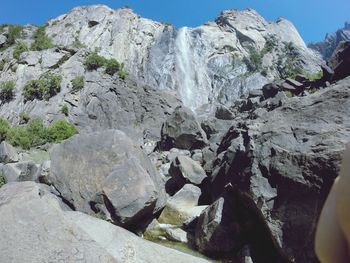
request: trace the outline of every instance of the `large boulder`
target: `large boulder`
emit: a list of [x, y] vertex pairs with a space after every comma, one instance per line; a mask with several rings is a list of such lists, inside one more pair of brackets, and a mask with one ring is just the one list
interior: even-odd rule
[[158, 220], [161, 223], [176, 225], [180, 226], [186, 221], [194, 218], [200, 215], [200, 214], [207, 206], [198, 206], [198, 202], [201, 194], [201, 190], [197, 187], [187, 183], [184, 187], [168, 200], [166, 205], [161, 214]]
[[171, 164], [169, 171], [169, 173], [174, 181], [175, 181], [179, 189], [181, 188], [187, 183], [193, 184], [199, 186], [207, 176], [204, 170], [200, 164], [189, 157], [185, 156], [179, 156], [175, 158], [175, 159]]
[[0, 145], [0, 163], [9, 163], [18, 162], [19, 158], [17, 151], [14, 147], [5, 141], [2, 141]]
[[207, 261], [147, 241], [115, 225], [79, 212], [70, 211], [56, 195], [57, 193], [47, 186], [30, 182], [10, 183], [0, 189], [0, 228], [1, 232], [0, 239], [0, 262], [26, 263], [49, 262], [55, 263], [64, 262], [98, 263], [103, 262], [109, 263], [134, 262], [146, 263], [151, 262], [166, 262], [177, 263], [194, 262], [198, 263]]
[[28, 161], [29, 162], [10, 163], [2, 166], [0, 169], [4, 177], [6, 182], [10, 182], [29, 181], [35, 181], [38, 179], [38, 175], [39, 167], [35, 163]]
[[161, 149], [168, 150], [175, 147], [175, 148], [191, 150], [196, 149], [203, 148], [207, 143], [207, 138], [205, 132], [203, 131], [194, 114], [191, 110], [186, 108], [182, 106], [178, 106], [174, 111], [169, 117], [163, 125], [161, 131]]
[[330, 60], [330, 64], [334, 71], [333, 75], [332, 80], [335, 81], [342, 79], [350, 75], [350, 41], [346, 41], [348, 42], [340, 42], [337, 48], [334, 52]]
[[254, 202], [250, 197], [229, 185], [225, 189], [225, 191], [222, 196], [211, 205], [203, 211], [198, 220], [195, 232], [195, 244], [197, 249], [209, 256], [219, 259], [234, 260], [242, 256], [242, 248], [247, 247], [254, 262], [258, 263], [273, 262], [284, 263], [291, 262], [284, 254], [276, 242], [261, 212]]
[[146, 154], [122, 132], [117, 130], [109, 130], [103, 132], [81, 135], [77, 135], [54, 147], [51, 152], [51, 170], [48, 176], [48, 183], [53, 184], [63, 197], [77, 210], [93, 215], [97, 213], [110, 219], [115, 223], [128, 226], [139, 222], [161, 209], [165, 203], [164, 184]]
[[224, 137], [217, 152], [217, 157], [213, 164], [211, 179], [211, 192], [215, 198], [220, 197], [225, 186], [230, 183], [251, 196], [264, 215], [274, 236], [286, 252], [298, 262], [317, 262], [314, 252], [314, 234], [318, 216], [334, 179], [338, 175], [340, 159], [346, 144], [350, 139], [350, 115], [348, 114], [350, 106], [350, 79], [349, 77], [327, 88], [310, 95], [302, 97], [285, 98], [283, 105], [269, 112], [258, 109], [254, 112], [254, 118], [237, 119], [233, 121], [233, 125]]

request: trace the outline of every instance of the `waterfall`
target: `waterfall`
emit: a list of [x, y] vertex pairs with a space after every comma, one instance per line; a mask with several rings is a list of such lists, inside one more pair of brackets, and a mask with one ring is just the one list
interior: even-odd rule
[[200, 55], [204, 51], [194, 46], [196, 44], [191, 37], [191, 31], [189, 31], [187, 27], [184, 27], [179, 30], [175, 42], [175, 67], [177, 83], [177, 89], [184, 105], [194, 110], [200, 106], [208, 102], [209, 92], [208, 90], [209, 84], [204, 56]]

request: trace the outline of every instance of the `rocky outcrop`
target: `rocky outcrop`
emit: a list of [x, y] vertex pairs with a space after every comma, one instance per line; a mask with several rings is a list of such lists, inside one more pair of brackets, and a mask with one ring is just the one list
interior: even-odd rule
[[127, 227], [138, 225], [142, 220], [146, 220], [163, 207], [165, 203], [164, 183], [148, 158], [137, 145], [136, 145], [121, 131], [110, 130], [104, 132], [94, 133], [87, 135], [77, 135], [54, 147], [51, 152], [51, 171], [48, 177], [48, 183], [52, 184], [59, 192], [61, 196], [77, 210], [92, 215], [98, 215], [111, 220], [115, 223]]
[[[230, 183], [251, 196], [265, 217], [275, 238], [285, 251], [298, 262], [317, 262], [313, 253], [313, 247], [314, 233], [318, 215], [331, 185], [339, 170], [339, 160], [345, 146], [346, 142], [350, 140], [350, 119], [347, 113], [350, 106], [350, 78], [346, 78], [327, 88], [305, 97], [283, 98], [281, 105], [270, 111], [263, 108], [263, 104], [250, 112], [246, 117], [242, 116], [233, 121], [233, 125], [223, 139], [218, 150], [211, 177], [213, 196], [220, 197], [226, 184]], [[299, 233], [303, 233], [303, 241], [299, 238]]]
[[0, 143], [0, 163], [10, 163], [17, 162], [19, 159], [17, 151], [13, 146], [4, 141]]
[[344, 27], [338, 30], [336, 33], [332, 34], [327, 34], [324, 41], [309, 44], [308, 47], [318, 52], [322, 55], [325, 60], [329, 60], [336, 49], [340, 42], [345, 41], [350, 41], [350, 22], [345, 22]]
[[165, 150], [169, 150], [174, 147], [177, 148], [190, 150], [203, 148], [207, 143], [207, 138], [205, 133], [202, 129], [198, 122], [194, 113], [189, 109], [181, 106], [176, 108], [163, 125], [161, 131], [161, 137], [160, 148]]
[[[293, 25], [283, 18], [275, 22], [268, 22], [253, 10], [236, 11], [232, 10], [223, 12], [216, 20], [196, 28], [183, 28], [177, 29], [171, 26], [142, 18], [127, 8], [114, 10], [102, 5], [75, 8], [70, 12], [48, 22], [45, 31], [57, 47], [41, 51], [30, 51], [22, 53], [18, 60], [13, 58], [13, 45], [0, 53], [0, 60], [5, 62], [0, 74], [1, 81], [14, 80], [16, 87], [16, 95], [14, 100], [0, 107], [0, 114], [14, 123], [19, 124], [19, 113], [24, 112], [31, 117], [41, 117], [48, 122], [65, 117], [60, 108], [66, 104], [68, 108], [68, 119], [75, 123], [81, 131], [93, 131], [106, 128], [121, 129], [142, 139], [144, 133], [151, 135], [152, 140], [159, 137], [159, 126], [179, 103], [176, 98], [180, 98], [184, 105], [194, 110], [207, 103], [220, 102], [229, 106], [244, 93], [262, 86], [276, 78], [284, 76], [287, 68], [298, 69], [307, 72], [318, 72], [322, 60], [306, 47]], [[21, 93], [28, 80], [38, 79], [46, 70], [62, 76], [61, 91], [48, 101], [25, 101]], [[125, 64], [125, 69], [134, 81], [120, 81], [100, 72], [86, 72], [83, 65], [87, 52], [93, 52], [97, 47], [99, 54], [107, 58], [114, 58]], [[72, 92], [70, 80], [80, 76], [85, 76], [85, 86], [82, 92]], [[34, 26], [24, 27], [23, 37], [18, 40], [30, 46], [33, 41]]]
[[112, 263], [127, 262], [164, 262], [164, 258], [169, 262], [194, 262], [198, 263], [207, 261], [147, 241], [121, 228], [107, 222], [79, 212], [72, 211], [62, 203], [56, 195], [57, 193], [47, 186], [30, 182], [8, 184], [0, 189], [0, 205], [1, 221], [0, 228], [1, 232], [0, 241], [0, 261], [17, 263], [24, 262], [32, 263], [39, 262], [83, 262], [95, 263], [104, 262]]

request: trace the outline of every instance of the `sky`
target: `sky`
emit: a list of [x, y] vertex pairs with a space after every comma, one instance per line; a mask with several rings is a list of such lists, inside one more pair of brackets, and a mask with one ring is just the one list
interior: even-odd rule
[[319, 41], [323, 40], [327, 32], [331, 33], [342, 27], [345, 21], [350, 21], [350, 0], [101, 0], [97, 1], [93, 0], [0, 0], [0, 24], [6, 23], [17, 24], [35, 24], [39, 25], [43, 24], [47, 21], [69, 11], [74, 7], [82, 5], [105, 4], [114, 9], [121, 7], [128, 6], [141, 16], [162, 22], [168, 22], [178, 27], [185, 26], [194, 27], [215, 19], [222, 10], [231, 9], [239, 9], [252, 8], [258, 11], [263, 17], [269, 21], [273, 21], [281, 16], [293, 22], [296, 27], [302, 36], [306, 43]]

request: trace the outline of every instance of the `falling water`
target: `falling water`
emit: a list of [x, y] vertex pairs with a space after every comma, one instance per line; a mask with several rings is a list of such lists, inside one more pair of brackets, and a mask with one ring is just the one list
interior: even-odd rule
[[175, 68], [178, 86], [177, 88], [184, 105], [194, 110], [198, 107], [208, 102], [209, 91], [208, 90], [208, 78], [204, 58], [196, 53], [199, 50], [194, 48], [191, 37], [190, 32], [187, 27], [179, 29], [175, 42]]

